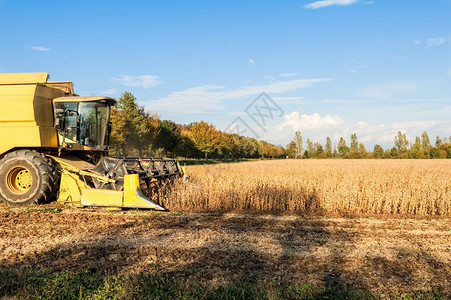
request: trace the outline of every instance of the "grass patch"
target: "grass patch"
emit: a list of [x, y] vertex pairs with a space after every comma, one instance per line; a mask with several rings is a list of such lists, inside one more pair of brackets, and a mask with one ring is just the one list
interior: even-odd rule
[[[171, 275], [154, 276], [149, 274], [121, 275], [84, 271], [75, 272], [71, 271], [56, 274], [49, 271], [19, 270], [0, 268], [0, 298], [41, 299], [380, 299], [368, 291], [350, 291], [342, 290], [338, 292], [327, 288], [322, 289], [315, 285], [308, 284], [267, 286], [254, 283], [238, 283], [234, 285], [215, 287], [193, 285], [186, 281], [182, 282], [178, 281]], [[436, 292], [426, 292], [420, 291], [391, 296], [395, 299], [448, 299], [443, 294]]]

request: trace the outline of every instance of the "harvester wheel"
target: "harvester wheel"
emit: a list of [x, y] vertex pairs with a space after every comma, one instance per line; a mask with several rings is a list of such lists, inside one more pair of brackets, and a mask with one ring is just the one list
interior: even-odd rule
[[11, 205], [24, 205], [32, 203], [42, 203], [50, 201], [56, 194], [57, 188], [58, 175], [55, 167], [52, 161], [44, 155], [32, 150], [18, 150], [7, 154], [4, 158], [0, 160], [0, 199]]

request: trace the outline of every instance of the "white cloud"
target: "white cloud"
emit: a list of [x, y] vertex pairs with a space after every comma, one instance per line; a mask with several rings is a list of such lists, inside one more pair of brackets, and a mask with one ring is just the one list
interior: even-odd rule
[[441, 45], [445, 43], [446, 42], [446, 38], [440, 37], [436, 38], [431, 38], [427, 40], [426, 40], [425, 44], [426, 44], [425, 48], [427, 49], [432, 47]]
[[195, 87], [180, 91], [173, 92], [166, 96], [159, 99], [145, 101], [153, 111], [175, 114], [187, 114], [204, 113], [209, 111], [222, 109], [221, 102], [228, 100], [241, 99], [257, 95], [264, 92], [270, 95], [306, 88], [318, 83], [330, 81], [330, 79], [322, 78], [314, 78], [312, 79], [303, 79], [283, 81], [277, 81], [266, 84], [245, 86], [240, 88], [228, 90], [225, 87], [216, 85], [207, 85]]
[[[312, 9], [316, 9], [325, 7], [337, 5], [338, 6], [346, 6], [358, 3], [360, 1], [358, 0], [323, 0], [319, 1], [316, 1], [308, 4], [303, 7], [305, 8]], [[367, 3], [370, 4], [372, 3]]]
[[51, 49], [49, 48], [38, 46], [33, 46], [29, 48], [35, 51], [51, 51]]
[[[314, 113], [310, 115], [306, 114], [301, 114], [301, 125], [303, 130], [317, 129], [321, 128], [325, 128], [338, 125], [343, 124], [343, 120], [338, 116], [332, 116], [328, 114], [322, 117], [319, 113]], [[288, 127], [297, 130], [299, 119], [299, 114], [298, 110], [284, 116], [285, 121], [277, 127], [282, 130], [283, 128]]]
[[255, 65], [255, 64], [254, 60], [250, 58], [249, 61], [249, 62], [251, 65]]
[[[393, 147], [395, 134], [399, 131], [406, 133], [409, 141], [413, 141], [416, 136], [420, 136], [423, 131], [427, 131], [430, 135], [431, 139], [437, 135], [444, 136], [451, 134], [451, 120], [429, 120], [372, 124], [365, 121], [359, 121], [355, 123], [351, 123], [347, 122], [337, 115], [322, 115], [318, 113], [311, 114], [302, 114], [301, 121], [301, 128], [305, 143], [307, 138], [314, 142], [319, 142], [323, 144], [328, 136], [332, 139], [333, 144], [337, 145], [340, 137], [344, 137], [349, 146], [351, 133], [357, 133], [358, 141], [365, 144], [367, 150], [371, 150], [375, 144], [380, 144], [386, 149]], [[263, 139], [273, 143], [285, 145], [294, 138], [295, 131], [298, 130], [298, 112], [294, 111], [286, 115], [278, 125], [270, 127], [262, 138]]]
[[117, 94], [117, 92], [118, 90], [114, 88], [110, 88], [112, 89], [109, 89], [105, 91], [101, 92], [102, 94], [107, 95], [113, 95]]
[[[314, 141], [322, 141], [322, 137], [320, 140], [317, 133], [321, 133], [330, 132], [339, 125], [343, 124], [343, 120], [337, 115], [333, 116], [329, 115], [322, 116], [318, 113], [314, 113], [312, 114], [301, 114], [301, 125], [304, 138], [304, 142], [308, 138]], [[262, 137], [263, 140], [266, 140], [276, 144], [287, 144], [293, 139], [295, 132], [300, 128], [298, 127], [299, 121], [299, 111], [294, 111], [285, 115], [283, 121], [277, 125], [269, 127], [268, 129]]]
[[430, 38], [423, 41], [424, 40], [415, 40], [413, 43], [414, 45], [419, 46], [424, 45], [424, 49], [430, 49], [428, 48], [439, 46], [446, 43], [447, 39], [443, 37], [438, 37], [434, 38]]
[[356, 124], [359, 126], [364, 127], [362, 126], [367, 126], [368, 124], [369, 123], [362, 121], [360, 121]]
[[112, 78], [111, 80], [115, 82], [118, 82], [124, 85], [134, 87], [141, 87], [145, 89], [157, 86], [158, 85], [163, 84], [158, 76], [150, 75], [133, 76], [127, 75], [120, 75], [120, 76]]
[[432, 130], [442, 123], [441, 121], [429, 120], [431, 121], [421, 121], [399, 122], [395, 122], [385, 125], [386, 124], [381, 124], [374, 126], [369, 126], [354, 128], [357, 135], [363, 137], [358, 140], [364, 142], [372, 142], [376, 144], [391, 144], [394, 140], [394, 138], [397, 132], [400, 131], [404, 133], [408, 136], [410, 142], [416, 135], [420, 135], [424, 131], [428, 131]]
[[296, 73], [282, 73], [278, 75], [281, 77], [293, 77], [299, 75]]

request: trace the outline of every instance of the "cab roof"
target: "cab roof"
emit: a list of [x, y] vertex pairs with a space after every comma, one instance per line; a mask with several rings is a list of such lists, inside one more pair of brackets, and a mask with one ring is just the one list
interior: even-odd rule
[[67, 97], [62, 97], [54, 98], [53, 101], [56, 102], [105, 102], [111, 105], [115, 105], [116, 104], [116, 100], [112, 98], [103, 96], [87, 96], [83, 97], [75, 96], [65, 96]]

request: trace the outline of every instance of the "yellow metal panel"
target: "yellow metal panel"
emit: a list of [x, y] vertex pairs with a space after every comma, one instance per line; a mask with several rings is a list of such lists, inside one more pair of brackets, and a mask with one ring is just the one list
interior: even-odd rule
[[34, 118], [36, 121], [38, 126], [45, 127], [49, 127], [53, 128], [54, 125], [53, 120], [54, 120], [52, 99], [63, 96], [65, 94], [64, 91], [52, 88], [46, 86], [38, 85], [36, 89], [33, 101], [34, 114]]
[[87, 188], [86, 184], [82, 181], [80, 179], [77, 175], [63, 169], [61, 176], [60, 187], [57, 201], [63, 204], [66, 204], [77, 207], [81, 207], [81, 188]]
[[39, 127], [33, 126], [29, 127], [23, 126], [2, 126], [0, 121], [0, 155], [9, 150], [16, 147], [40, 147], [41, 145], [40, 134]]
[[46, 83], [49, 76], [48, 73], [43, 72], [41, 73], [6, 73], [0, 74], [0, 84], [14, 84], [35, 83]]
[[98, 189], [82, 189], [81, 204], [84, 206], [92, 206], [115, 207], [121, 207], [123, 202], [123, 192], [121, 191], [106, 190]]
[[75, 156], [67, 154], [64, 155], [60, 156], [47, 155], [60, 164], [67, 168], [74, 169], [76, 169], [78, 173], [79, 171], [80, 170], [90, 170], [96, 167], [92, 164]]
[[45, 83], [47, 79], [47, 73], [33, 73], [29, 74], [0, 74], [0, 137], [2, 142], [0, 144], [0, 155], [9, 150], [16, 147], [47, 147], [58, 148], [58, 140], [56, 131], [53, 127], [53, 112], [52, 99], [66, 95], [63, 91], [58, 89], [50, 88], [35, 82], [40, 82]]
[[165, 210], [165, 209], [143, 195], [141, 190], [139, 187], [139, 183], [140, 183], [138, 174], [124, 175], [124, 200], [123, 207], [134, 208], [146, 208], [160, 210]]
[[39, 128], [40, 138], [40, 143], [41, 147], [46, 147], [57, 148], [58, 146], [58, 139], [56, 131], [53, 127], [49, 128], [41, 127]]
[[36, 85], [0, 85], [0, 103], [1, 107], [0, 112], [0, 122], [23, 121], [35, 121], [35, 118], [33, 102], [35, 94], [36, 89]]

